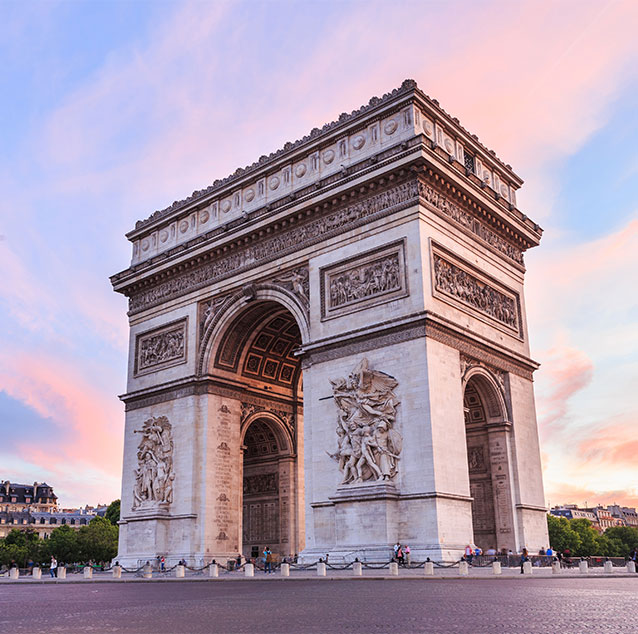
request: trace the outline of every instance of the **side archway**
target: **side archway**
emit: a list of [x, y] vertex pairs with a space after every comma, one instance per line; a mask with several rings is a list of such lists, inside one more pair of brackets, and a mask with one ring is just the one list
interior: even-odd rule
[[472, 504], [473, 543], [485, 552], [516, 550], [516, 543], [511, 475], [511, 427], [504, 391], [495, 376], [486, 368], [478, 366], [468, 368], [463, 378], [463, 395], [468, 471]]

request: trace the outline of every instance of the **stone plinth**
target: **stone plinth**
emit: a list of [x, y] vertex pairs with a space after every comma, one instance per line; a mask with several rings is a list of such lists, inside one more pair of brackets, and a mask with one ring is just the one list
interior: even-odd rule
[[502, 573], [501, 563], [497, 561], [494, 561], [492, 565], [492, 570], [494, 575], [501, 575]]
[[86, 579], [92, 579], [93, 577], [93, 570], [91, 566], [88, 565], [84, 567], [83, 572], [83, 577]]
[[42, 572], [40, 568], [38, 567], [34, 567], [32, 570], [32, 575], [33, 579], [41, 579], [42, 575]]
[[468, 576], [469, 574], [469, 565], [466, 561], [463, 561], [459, 562], [459, 575], [462, 576]]
[[326, 564], [323, 562], [318, 562], [317, 565], [317, 576], [324, 577], [326, 576]]
[[433, 576], [434, 574], [434, 563], [430, 561], [426, 561], [424, 565], [424, 574], [427, 576]]
[[176, 578], [184, 578], [185, 576], [185, 567], [182, 565], [177, 565], [175, 570], [175, 574]]
[[282, 577], [289, 577], [290, 575], [290, 565], [287, 563], [282, 563], [280, 568], [280, 572]]
[[122, 567], [118, 565], [115, 565], [112, 570], [112, 574], [113, 578], [117, 579], [121, 579], [122, 575]]
[[352, 571], [354, 576], [362, 576], [362, 563], [360, 562], [354, 562], [353, 565]]
[[67, 570], [65, 566], [58, 566], [57, 571], [57, 578], [60, 579], [65, 580], [67, 577]]

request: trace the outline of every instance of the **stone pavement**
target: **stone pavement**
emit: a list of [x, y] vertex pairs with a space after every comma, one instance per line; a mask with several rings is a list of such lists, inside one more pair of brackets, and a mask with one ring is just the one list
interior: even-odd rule
[[28, 580], [0, 584], [0, 632], [37, 634], [55, 632], [121, 632], [147, 634], [228, 632], [321, 633], [426, 632], [430, 633], [467, 632], [474, 634], [505, 632], [532, 634], [569, 632], [638, 632], [635, 607], [638, 594], [638, 577], [566, 574], [521, 576], [511, 573], [499, 578], [481, 574], [465, 579], [452, 574], [445, 578], [403, 576], [386, 579], [367, 577], [357, 579], [341, 574], [320, 578], [305, 575], [284, 579], [275, 575], [246, 579], [237, 574], [226, 577], [236, 583], [198, 578], [203, 582], [143, 580], [133, 585], [120, 582], [102, 583], [98, 578], [81, 582], [50, 582], [38, 585]]

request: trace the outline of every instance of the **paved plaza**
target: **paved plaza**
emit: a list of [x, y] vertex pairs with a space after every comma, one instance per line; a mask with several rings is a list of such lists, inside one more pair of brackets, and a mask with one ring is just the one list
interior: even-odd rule
[[636, 632], [636, 598], [638, 594], [638, 577], [566, 574], [560, 577], [542, 574], [517, 578], [512, 572], [499, 578], [479, 574], [471, 578], [406, 576], [391, 578], [367, 577], [354, 579], [344, 574], [318, 578], [307, 575], [286, 579], [276, 575], [245, 579], [238, 575], [211, 581], [203, 577], [180, 580], [171, 578], [112, 582], [91, 581], [34, 583], [25, 579], [19, 583], [0, 583], [0, 632], [25, 633], [78, 632], [193, 633], [271, 632], [320, 633], [426, 632], [430, 633], [469, 632], [475, 634], [501, 632], [541, 633], [570, 632]]

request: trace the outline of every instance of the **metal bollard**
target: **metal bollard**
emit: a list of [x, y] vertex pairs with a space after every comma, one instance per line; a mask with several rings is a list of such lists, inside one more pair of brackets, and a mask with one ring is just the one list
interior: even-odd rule
[[636, 571], [636, 565], [634, 561], [629, 561], [627, 564], [627, 572], [630, 573], [635, 573]]
[[605, 561], [604, 564], [603, 570], [605, 574], [612, 574], [613, 572], [613, 563], [610, 561]]
[[433, 576], [434, 574], [434, 563], [430, 561], [429, 562], [425, 562], [424, 569], [424, 574], [428, 576]]
[[175, 571], [176, 578], [184, 578], [185, 576], [185, 567], [182, 565], [177, 565]]
[[12, 579], [18, 579], [19, 577], [19, 569], [15, 567], [13, 568], [11, 568], [9, 572], [9, 577]]
[[587, 574], [588, 572], [588, 562], [583, 560], [579, 562], [579, 572], [582, 574]]
[[66, 576], [67, 570], [65, 566], [58, 566], [57, 571], [57, 578], [65, 580]]
[[560, 574], [561, 572], [561, 566], [559, 561], [553, 561], [551, 565], [552, 569], [552, 574]]
[[42, 575], [41, 569], [38, 567], [34, 567], [32, 570], [32, 578], [35, 579], [41, 579]]
[[151, 579], [153, 575], [152, 570], [152, 566], [149, 564], [145, 564], [143, 568], [143, 578], [147, 579]]
[[215, 578], [219, 577], [219, 569], [217, 564], [216, 563], [212, 563], [209, 567], [209, 577]]
[[85, 566], [83, 570], [83, 575], [85, 579], [92, 579], [93, 575], [93, 569], [89, 566]]
[[112, 572], [112, 577], [118, 579], [122, 578], [122, 567], [118, 565], [117, 565], [113, 567]]
[[532, 561], [527, 561], [523, 563], [523, 574], [526, 575], [531, 575], [533, 571], [532, 565]]
[[502, 570], [501, 563], [497, 561], [494, 561], [492, 565], [492, 570], [494, 575], [500, 575], [502, 574]]
[[254, 565], [251, 563], [246, 563], [244, 567], [244, 576], [247, 577], [254, 577]]
[[464, 561], [460, 561], [462, 562], [459, 562], [459, 575], [462, 576], [468, 576], [469, 574], [469, 567], [468, 562]]
[[288, 577], [290, 576], [290, 565], [287, 563], [282, 563], [280, 569], [281, 576]]
[[362, 563], [358, 561], [353, 563], [353, 569], [352, 567], [353, 576], [362, 576]]
[[398, 576], [398, 563], [396, 562], [391, 562], [389, 566], [389, 574], [392, 576]]
[[317, 567], [317, 576], [325, 577], [326, 575], [326, 566], [325, 562], [318, 562]]

